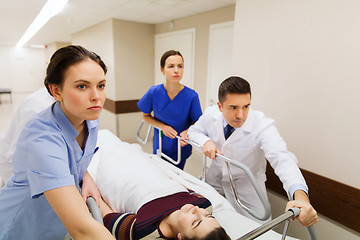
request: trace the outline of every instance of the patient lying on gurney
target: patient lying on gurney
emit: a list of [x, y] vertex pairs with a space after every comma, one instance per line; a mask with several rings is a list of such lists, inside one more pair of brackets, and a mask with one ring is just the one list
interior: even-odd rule
[[[176, 238], [181, 239], [230, 239], [227, 235], [225, 231], [208, 211], [211, 207], [210, 201], [204, 197], [188, 189], [173, 179], [169, 178], [166, 174], [151, 161], [135, 151], [131, 153], [126, 152], [120, 156], [115, 154], [109, 154], [107, 147], [107, 157], [99, 161], [95, 180], [104, 199], [114, 211], [113, 211], [103, 202], [101, 209], [104, 220], [104, 224], [117, 239], [153, 239], [157, 238], [172, 239]], [[116, 182], [116, 188], [112, 187]]]
[[214, 218], [205, 208], [211, 207], [210, 202], [205, 198], [192, 193], [191, 192], [181, 192], [153, 200], [142, 206], [137, 212], [137, 214], [125, 212], [123, 213], [113, 212], [103, 201], [101, 208], [104, 224], [111, 233], [118, 239], [144, 239], [154, 238], [175, 239], [231, 239], [227, 235], [225, 231]]

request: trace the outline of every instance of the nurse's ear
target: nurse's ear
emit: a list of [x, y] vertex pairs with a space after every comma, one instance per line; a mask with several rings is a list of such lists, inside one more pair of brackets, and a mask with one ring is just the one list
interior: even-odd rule
[[162, 67], [160, 67], [160, 70], [163, 75], [165, 75], [164, 70], [164, 68]]
[[55, 84], [49, 84], [49, 88], [53, 96], [56, 100], [61, 101], [63, 99], [62, 96], [61, 91], [61, 87], [59, 85]]

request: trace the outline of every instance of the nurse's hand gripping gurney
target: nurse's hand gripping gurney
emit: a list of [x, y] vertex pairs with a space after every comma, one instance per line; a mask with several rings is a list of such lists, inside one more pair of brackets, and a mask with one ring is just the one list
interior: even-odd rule
[[[245, 165], [239, 162], [234, 161], [224, 156], [217, 154], [217, 157], [224, 160], [226, 166], [229, 174], [229, 181], [236, 201], [238, 205], [245, 209], [249, 214], [256, 218], [260, 220], [267, 220], [271, 215], [270, 205], [267, 200], [263, 193], [258, 186], [254, 176], [249, 168]], [[259, 214], [242, 204], [240, 199], [239, 199], [235, 184], [232, 176], [230, 168], [230, 164], [234, 165], [240, 168], [246, 173], [250, 180], [262, 203], [265, 210], [265, 214]], [[295, 208], [289, 209], [289, 211], [278, 217], [268, 223], [264, 224], [240, 238], [238, 239], [253, 239], [270, 230], [285, 221], [285, 224], [282, 239], [285, 239], [287, 229], [291, 219], [299, 215], [301, 209]], [[151, 130], [153, 126], [149, 125], [146, 135], [145, 140], [142, 140], [140, 136], [141, 129], [146, 122], [142, 121], [138, 129], [137, 133], [137, 137], [138, 141], [144, 144], [146, 143], [149, 137]], [[180, 161], [174, 160], [169, 157], [161, 152], [161, 138], [162, 136], [161, 129], [159, 129], [159, 148], [157, 154], [158, 156], [166, 159], [171, 162], [175, 165]], [[180, 159], [181, 153], [180, 140], [184, 141], [191, 145], [201, 152], [201, 147], [197, 144], [188, 140], [183, 139], [177, 135], [178, 141], [178, 159]], [[313, 226], [307, 228], [309, 234], [309, 238], [313, 240], [316, 239], [316, 235]], [[205, 180], [206, 174], [206, 163], [207, 157], [203, 154], [203, 173], [202, 180], [206, 181]]]

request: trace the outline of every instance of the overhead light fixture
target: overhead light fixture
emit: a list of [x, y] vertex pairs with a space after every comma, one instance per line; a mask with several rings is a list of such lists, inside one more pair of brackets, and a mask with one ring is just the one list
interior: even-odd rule
[[49, 20], [50, 19], [55, 15], [61, 11], [66, 5], [68, 1], [69, 0], [48, 0], [43, 7], [40, 12], [32, 23], [28, 28], [19, 41], [16, 45], [17, 47], [21, 47], [25, 45], [25, 43], [29, 41]]
[[46, 48], [46, 46], [44, 45], [31, 45], [28, 47], [33, 48], [40, 48], [38, 49]]

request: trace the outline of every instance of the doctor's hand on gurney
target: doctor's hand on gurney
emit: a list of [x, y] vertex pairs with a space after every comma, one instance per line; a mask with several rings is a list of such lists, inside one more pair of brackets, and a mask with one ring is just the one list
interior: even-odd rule
[[212, 140], [208, 140], [203, 146], [202, 150], [203, 150], [204, 155], [212, 159], [214, 159], [216, 158], [216, 154], [220, 154], [223, 155], [223, 153], [218, 149], [216, 145]]
[[300, 213], [298, 217], [295, 218], [304, 226], [309, 227], [317, 222], [318, 222], [318, 216], [316, 210], [313, 208], [307, 195], [304, 191], [300, 190], [297, 190], [294, 194], [294, 200], [287, 203], [285, 212], [294, 207], [300, 208]]

